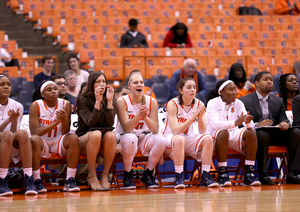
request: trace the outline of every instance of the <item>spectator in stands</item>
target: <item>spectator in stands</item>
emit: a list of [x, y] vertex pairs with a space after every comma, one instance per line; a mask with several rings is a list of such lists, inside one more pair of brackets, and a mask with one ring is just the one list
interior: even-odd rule
[[11, 61], [11, 57], [10, 59], [11, 55], [5, 50], [7, 49], [1, 48], [0, 49], [0, 67], [6, 67], [6, 63], [9, 63]]
[[68, 65], [71, 71], [72, 70], [74, 72], [77, 79], [77, 89], [80, 90], [81, 86], [81, 85], [83, 82], [87, 82], [89, 74], [90, 73], [84, 70], [80, 69], [79, 64], [80, 66], [79, 59], [74, 55], [73, 55], [69, 57], [68, 61]]
[[[144, 94], [152, 97], [155, 99], [156, 99], [156, 97], [153, 91], [153, 87], [154, 89], [153, 85], [150, 87], [144, 86]], [[129, 75], [129, 76], [133, 74], [134, 73], [140, 73], [141, 75], [141, 72], [137, 69], [133, 70], [132, 70]], [[126, 77], [125, 83], [128, 84], [128, 79], [130, 78]]]
[[166, 140], [159, 134], [158, 115], [158, 102], [153, 98], [143, 94], [144, 85], [143, 78], [140, 73], [137, 72], [129, 75], [128, 86], [130, 90], [130, 94], [117, 99], [116, 104], [117, 113], [119, 122], [118, 123], [115, 131], [119, 145], [123, 149], [121, 150], [124, 166], [124, 176], [123, 181], [124, 185], [124, 189], [135, 189], [136, 187], [133, 180], [132, 163], [135, 156], [138, 150], [139, 149], [144, 156], [148, 156], [148, 164], [141, 180], [148, 188], [157, 188], [160, 186], [154, 181], [153, 174], [154, 169], [164, 152], [166, 147]]
[[115, 95], [115, 99], [119, 98], [119, 97], [128, 95], [130, 92], [129, 88], [127, 87], [129, 86], [123, 85], [119, 86], [116, 90]]
[[137, 31], [138, 21], [135, 19], [130, 19], [129, 22], [129, 30], [125, 33], [122, 35], [121, 40], [120, 47], [123, 48], [148, 48], [148, 46], [145, 35], [140, 32]]
[[68, 100], [66, 96], [67, 92], [67, 85], [64, 75], [60, 74], [58, 74], [53, 76], [49, 79], [52, 81], [56, 83], [58, 90], [58, 97], [64, 99]]
[[[78, 120], [78, 128], [75, 133], [79, 136], [80, 151], [81, 153], [87, 155], [89, 171], [87, 180], [90, 185], [92, 190], [99, 191], [106, 190], [110, 190], [110, 187], [108, 179], [109, 170], [114, 158], [116, 150], [116, 137], [112, 127], [114, 123], [114, 110], [113, 103], [114, 91], [112, 87], [107, 84], [105, 75], [101, 72], [92, 72], [88, 79], [86, 91], [79, 97], [77, 102]], [[104, 166], [101, 178], [101, 186], [99, 183], [96, 172], [95, 167], [96, 160], [100, 161], [101, 156], [104, 160]]]
[[163, 47], [176, 48], [191, 48], [192, 46], [191, 40], [189, 34], [188, 35], [188, 30], [185, 24], [180, 22], [178, 22], [178, 23], [171, 27], [171, 28], [165, 37]]
[[285, 108], [285, 110], [290, 111], [292, 110], [292, 106], [293, 98], [297, 95], [299, 94], [298, 80], [296, 75], [295, 75], [291, 73], [287, 73], [289, 74], [284, 74], [280, 76], [279, 88], [279, 92], [278, 96], [282, 98]]
[[[219, 171], [218, 174], [218, 179], [220, 186], [224, 187], [231, 186], [227, 169], [227, 162], [228, 148], [232, 149], [245, 155], [245, 163], [244, 184], [252, 186], [260, 186], [261, 184], [254, 175], [254, 167], [257, 148], [257, 143], [256, 132], [252, 128], [254, 124], [252, 120], [253, 117], [246, 111], [243, 102], [236, 98], [237, 93], [236, 90], [236, 86], [234, 82], [230, 80], [220, 80], [217, 84], [215, 89], [208, 94], [206, 115], [207, 117], [207, 133], [214, 137], [215, 144], [215, 148], [217, 155]], [[243, 128], [237, 127], [243, 124]]]
[[8, 176], [7, 178], [9, 164], [12, 158], [14, 163], [18, 163], [21, 159], [23, 167], [24, 179], [24, 188], [25, 194], [37, 194], [37, 191], [34, 185], [34, 182], [32, 174], [32, 149], [30, 141], [29, 136], [26, 130], [20, 129], [23, 116], [23, 106], [19, 103], [14, 100], [9, 98], [11, 91], [11, 85], [9, 80], [5, 75], [0, 75], [0, 112], [1, 116], [0, 123], [0, 158], [1, 156], [0, 164], [0, 196], [12, 195], [13, 193], [8, 187]]
[[80, 92], [79, 91], [79, 96], [85, 92], [87, 87], [87, 82], [83, 82], [81, 85]]
[[[180, 96], [171, 100], [166, 104], [167, 114], [167, 121], [163, 134], [167, 142], [167, 147], [165, 152], [171, 157], [174, 162], [175, 168], [175, 189], [184, 188], [184, 174], [183, 170], [184, 160], [184, 156], [186, 153], [198, 161], [202, 161], [201, 170], [202, 170], [200, 186], [213, 187], [218, 187], [218, 184], [215, 182], [210, 174], [210, 169], [213, 152], [213, 140], [211, 136], [205, 133], [206, 131], [206, 126], [205, 105], [200, 100], [195, 98], [196, 94], [196, 86], [195, 79], [188, 77], [180, 80], [177, 87]], [[198, 133], [194, 133], [193, 127], [195, 123], [197, 123]]]
[[49, 80], [53, 75], [54, 77], [55, 73], [51, 72], [53, 68], [53, 60], [51, 56], [44, 56], [42, 59], [42, 61], [43, 71], [40, 73], [34, 76], [34, 84], [37, 89], [44, 80]]
[[275, 12], [280, 15], [288, 14], [291, 15], [298, 15], [300, 12], [300, 3], [296, 0], [292, 1], [288, 0], [276, 0], [275, 5]]
[[196, 61], [193, 59], [189, 58], [184, 61], [183, 68], [175, 71], [172, 76], [170, 83], [170, 88], [169, 99], [171, 99], [177, 96], [179, 96], [179, 93], [176, 88], [178, 83], [182, 78], [191, 77], [195, 79], [197, 92], [196, 97], [197, 98], [204, 102], [205, 101], [202, 96], [206, 97], [207, 95], [207, 88], [204, 80], [201, 73], [200, 72], [196, 70]]
[[231, 80], [235, 83], [237, 90], [237, 99], [242, 96], [244, 96], [255, 91], [255, 85], [248, 80], [247, 81], [246, 74], [244, 67], [239, 63], [235, 63], [231, 66], [229, 74], [229, 80]]
[[[271, 74], [266, 71], [261, 71], [255, 77], [255, 81], [256, 91], [239, 99], [244, 103], [247, 111], [253, 116], [253, 120], [255, 124], [254, 127], [256, 131], [258, 143], [258, 148], [256, 157], [258, 165], [259, 181], [264, 185], [273, 185], [274, 183], [267, 175], [268, 149], [270, 145], [276, 145], [287, 146], [289, 156], [288, 169], [289, 172], [286, 179], [286, 183], [300, 184], [300, 180], [296, 173], [300, 168], [300, 130], [297, 128], [289, 128], [287, 117], [286, 117], [284, 104], [282, 99], [269, 93], [273, 90], [273, 79]], [[267, 126], [277, 126], [277, 128], [264, 128]]]
[[41, 157], [50, 158], [52, 153], [56, 153], [62, 156], [67, 156], [67, 174], [65, 184], [64, 191], [72, 191], [70, 192], [80, 191], [80, 189], [75, 182], [75, 178], [80, 151], [79, 144], [79, 140], [76, 134], [72, 133], [69, 133], [71, 121], [71, 103], [65, 100], [58, 98], [58, 89], [56, 84], [52, 81], [48, 80], [43, 82], [34, 93], [35, 98], [29, 109], [29, 126], [31, 134], [31, 140], [33, 152], [33, 175], [35, 182], [35, 186], [39, 193], [47, 192], [40, 177], [40, 165]]
[[78, 79], [75, 74], [72, 70], [69, 70], [64, 73], [64, 74], [67, 84], [67, 94], [65, 95], [68, 100], [73, 105], [75, 105], [77, 99], [79, 94], [79, 89], [77, 89], [77, 79]]

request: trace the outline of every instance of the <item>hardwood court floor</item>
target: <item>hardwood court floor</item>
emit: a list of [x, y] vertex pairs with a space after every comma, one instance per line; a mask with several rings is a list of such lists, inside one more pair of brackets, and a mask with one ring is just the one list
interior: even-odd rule
[[85, 190], [77, 193], [57, 192], [49, 192], [45, 194], [30, 196], [26, 196], [20, 193], [10, 197], [0, 197], [0, 212], [9, 212], [13, 211], [20, 212], [50, 212], [69, 211], [76, 212], [80, 211], [99, 212], [101, 211], [106, 212], [114, 211], [123, 212], [144, 211], [157, 212], [161, 211], [168, 212], [180, 212], [203, 211], [207, 212], [216, 211], [226, 212], [245, 211], [253, 212], [256, 211], [300, 211], [300, 185], [288, 185], [284, 184], [282, 185], [254, 187], [242, 186], [235, 186], [228, 188], [215, 188], [209, 189], [205, 188], [193, 187], [187, 188], [183, 190], [175, 190], [172, 188], [162, 188], [153, 190], [141, 188], [132, 191], [118, 190], [114, 190], [106, 192], [94, 192]]

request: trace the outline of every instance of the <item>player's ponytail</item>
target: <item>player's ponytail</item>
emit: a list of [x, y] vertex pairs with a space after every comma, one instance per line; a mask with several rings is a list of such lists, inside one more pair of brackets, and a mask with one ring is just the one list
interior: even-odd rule
[[41, 95], [40, 90], [42, 86], [45, 82], [50, 81], [48, 80], [44, 80], [34, 92], [32, 98], [32, 102], [37, 101], [35, 100], [43, 99], [43, 97]]
[[142, 105], [146, 105], [146, 97], [144, 93], [142, 96]]
[[219, 89], [223, 83], [227, 81], [228, 80], [223, 79], [225, 80], [221, 80], [217, 83], [215, 88], [209, 92], [207, 99], [206, 106], [207, 106], [208, 101], [219, 96], [220, 96], [219, 93]]

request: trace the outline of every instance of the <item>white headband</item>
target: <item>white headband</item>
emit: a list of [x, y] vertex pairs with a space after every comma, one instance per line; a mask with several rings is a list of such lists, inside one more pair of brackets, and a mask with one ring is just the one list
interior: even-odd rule
[[52, 84], [56, 85], [56, 83], [52, 81], [48, 81], [46, 82], [42, 85], [40, 89], [40, 93], [42, 93], [46, 86], [50, 84]]
[[134, 74], [129, 78], [128, 82], [128, 86], [133, 76], [138, 75], [142, 76], [141, 73], [138, 72]]
[[6, 76], [1, 74], [0, 77], [1, 78], [2, 77], [6, 77]]
[[233, 84], [234, 82], [232, 80], [228, 80], [226, 81], [220, 86], [218, 90], [218, 94], [221, 95], [220, 92], [222, 90], [223, 90], [225, 86], [232, 82]]

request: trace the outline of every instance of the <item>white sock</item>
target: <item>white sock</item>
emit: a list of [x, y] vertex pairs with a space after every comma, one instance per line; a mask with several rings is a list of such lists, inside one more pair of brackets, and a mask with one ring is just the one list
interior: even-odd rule
[[210, 169], [211, 165], [202, 165], [201, 168], [202, 173], [201, 171], [202, 174], [203, 172], [204, 171], [205, 171], [209, 173], [210, 171]]
[[40, 169], [36, 170], [33, 170], [32, 173], [34, 180], [34, 181], [38, 179], [41, 179], [40, 173]]
[[182, 171], [183, 173], [183, 165], [176, 166], [175, 164], [175, 173], [179, 173], [179, 175]]
[[7, 175], [8, 173], [8, 168], [0, 168], [0, 178], [4, 179]]
[[250, 165], [254, 166], [255, 162], [256, 161], [249, 160], [245, 160], [245, 165]]
[[225, 162], [218, 162], [218, 167], [227, 167], [227, 161]]
[[71, 168], [67, 167], [67, 173], [66, 180], [67, 180], [71, 177], [75, 178], [76, 173], [77, 169], [78, 168]]
[[32, 167], [28, 168], [23, 168], [24, 177], [26, 175], [28, 175], [30, 178], [32, 175]]

